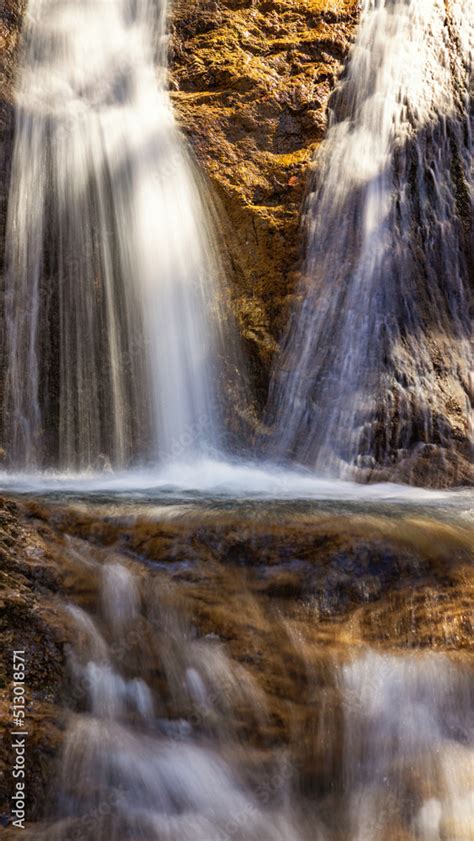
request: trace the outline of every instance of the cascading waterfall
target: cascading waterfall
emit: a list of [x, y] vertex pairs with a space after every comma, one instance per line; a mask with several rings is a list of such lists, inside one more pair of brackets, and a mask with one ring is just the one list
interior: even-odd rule
[[453, 438], [466, 436], [469, 345], [468, 297], [469, 179], [471, 140], [468, 99], [472, 44], [472, 19], [466, 3], [435, 0], [365, 0], [358, 32], [344, 79], [337, 92], [331, 126], [318, 163], [317, 181], [306, 210], [307, 250], [302, 304], [293, 317], [271, 389], [269, 419], [276, 427], [274, 449], [281, 458], [289, 454], [321, 471], [343, 475], [357, 467], [371, 469], [404, 461], [425, 444], [436, 444], [441, 454]]
[[[194, 639], [185, 617], [179, 614], [166, 587], [154, 589], [147, 606], [147, 620], [141, 615], [143, 598], [136, 577], [116, 561], [103, 567], [99, 616], [95, 618], [73, 604], [68, 609], [76, 630], [77, 645], [71, 651], [72, 695], [78, 710], [70, 717], [63, 750], [54, 820], [42, 830], [35, 828], [35, 840], [131, 841], [140, 838], [152, 841], [228, 841], [302, 841], [282, 810], [269, 814], [242, 780], [237, 767], [226, 756], [225, 744], [233, 745], [234, 704], [243, 702], [258, 716], [261, 699], [245, 670], [236, 666], [216, 641]], [[164, 672], [163, 694], [152, 691], [143, 676], [152, 677]], [[94, 560], [87, 560], [89, 574], [94, 571]], [[147, 648], [150, 630], [155, 641]]]
[[[67, 695], [70, 706], [48, 819], [26, 831], [25, 838], [36, 841], [164, 841], [380, 841], [384, 839], [411, 841], [473, 841], [473, 669], [468, 657], [443, 653], [314, 645], [314, 620], [309, 625], [271, 613], [274, 664], [290, 695], [285, 702], [293, 712], [289, 742], [277, 744], [271, 710], [276, 697], [246, 664], [232, 657], [231, 646], [214, 634], [198, 634], [177, 580], [127, 567], [125, 557], [66, 535], [60, 546], [61, 559], [69, 569], [99, 586], [87, 609], [69, 603], [67, 610], [73, 630], [69, 650], [70, 679]], [[263, 625], [268, 605], [252, 601], [252, 616]]]
[[29, 0], [17, 97], [17, 122], [7, 228], [5, 291], [5, 394], [2, 443], [11, 467], [32, 469], [51, 466], [70, 469], [126, 466], [141, 459], [174, 458], [217, 444], [218, 424], [214, 386], [218, 319], [212, 242], [195, 179], [172, 114], [166, 83], [166, 0], [151, 5], [147, 0]]

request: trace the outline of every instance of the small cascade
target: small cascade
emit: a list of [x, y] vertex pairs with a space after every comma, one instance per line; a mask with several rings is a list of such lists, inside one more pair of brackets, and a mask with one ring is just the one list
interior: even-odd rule
[[344, 714], [343, 787], [345, 838], [351, 841], [378, 841], [383, 838], [412, 838], [418, 841], [467, 841], [474, 837], [473, 720], [474, 684], [472, 674], [441, 654], [383, 655], [370, 651], [342, 667], [340, 678]]
[[[323, 516], [323, 531], [308, 532], [308, 519], [292, 519], [280, 504], [263, 532], [239, 511], [231, 520], [227, 503], [206, 522], [192, 504], [187, 528], [183, 510], [171, 512], [122, 503], [105, 506], [99, 519], [91, 517], [92, 505], [54, 506], [48, 519], [48, 559], [59, 559], [68, 586], [57, 622], [66, 637], [67, 674], [56, 696], [65, 702], [58, 753], [45, 806], [42, 801], [24, 835], [30, 841], [308, 841], [474, 841], [474, 667], [469, 653], [472, 581], [465, 571], [469, 556], [468, 534], [449, 517], [443, 528], [433, 522], [423, 537], [423, 515], [397, 519], [390, 539], [379, 518], [368, 516], [357, 545], [343, 541], [347, 511], [330, 538], [328, 511]], [[405, 548], [393, 553], [395, 535], [404, 534]], [[314, 548], [332, 544], [331, 553], [313, 558]]]
[[[87, 556], [86, 566], [99, 580], [97, 603], [92, 614], [74, 604], [66, 607], [75, 631], [69, 655], [71, 709], [47, 820], [32, 829], [34, 841], [134, 841], [140, 837], [149, 841], [328, 841], [400, 841], [471, 841], [474, 823], [473, 744], [474, 676], [467, 660], [429, 652], [382, 653], [369, 649], [314, 648], [299, 624], [273, 622], [281, 648], [274, 651], [283, 668], [291, 651], [294, 671], [286, 673], [292, 685], [294, 728], [286, 747], [272, 745], [266, 754], [249, 743], [270, 724], [266, 695], [246, 668], [233, 660], [217, 636], [197, 637], [177, 591], [168, 580], [143, 581], [115, 557], [103, 566]], [[69, 558], [82, 565], [80, 541], [67, 546]]]
[[324, 473], [345, 476], [379, 467], [392, 470], [426, 445], [434, 445], [442, 456], [454, 439], [467, 441], [469, 364], [468, 271], [472, 134], [469, 119], [469, 89], [472, 55], [472, 18], [465, 0], [364, 0], [358, 33], [343, 80], [334, 97], [330, 129], [316, 162], [317, 171], [305, 215], [307, 250], [300, 306], [293, 315], [270, 394], [269, 421], [275, 425], [273, 452], [283, 459], [290, 455]]
[[[140, 580], [116, 559], [94, 570], [100, 581], [97, 609], [93, 615], [74, 604], [67, 608], [75, 629], [75, 642], [69, 653], [71, 711], [60, 764], [60, 779], [54, 783], [55, 799], [50, 823], [33, 829], [35, 840], [71, 841], [80, 837], [84, 841], [162, 841], [302, 841], [295, 828], [281, 809], [271, 810], [258, 802], [242, 772], [242, 754], [236, 732], [239, 708], [255, 721], [265, 715], [261, 696], [246, 670], [230, 660], [219, 640], [195, 637], [188, 618], [181, 612], [173, 591], [166, 583], [141, 585]], [[78, 551], [68, 546], [69, 557], [82, 564]]]
[[219, 313], [216, 263], [208, 220], [188, 157], [173, 117], [167, 86], [166, 0], [151, 5], [147, 0], [29, 0], [17, 90], [16, 132], [8, 215], [6, 251], [4, 367], [5, 371], [2, 442], [10, 467], [16, 469], [53, 467], [72, 470], [124, 467], [144, 460], [167, 460], [197, 454], [219, 444], [219, 412], [215, 395]]

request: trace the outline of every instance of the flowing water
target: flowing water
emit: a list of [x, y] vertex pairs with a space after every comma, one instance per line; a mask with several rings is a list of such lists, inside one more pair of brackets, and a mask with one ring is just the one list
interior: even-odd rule
[[[371, 486], [318, 477], [308, 470], [220, 460], [208, 452], [218, 442], [219, 414], [214, 393], [217, 337], [213, 327], [216, 270], [206, 216], [173, 118], [166, 88], [166, 6], [144, 0], [30, 0], [18, 92], [17, 127], [9, 209], [5, 301], [7, 362], [4, 434], [11, 471], [0, 475], [0, 486], [18, 500], [26, 535], [33, 525], [35, 538], [25, 551], [35, 570], [34, 599], [49, 598], [44, 616], [67, 642], [67, 676], [61, 689], [65, 727], [48, 797], [24, 838], [41, 841], [474, 841], [474, 678], [472, 658], [472, 512], [467, 491], [438, 492], [390, 484]], [[275, 381], [273, 399], [280, 414], [279, 451], [332, 472], [364, 455], [377, 458], [377, 422], [384, 423], [397, 451], [444, 435], [431, 403], [433, 355], [427, 351], [427, 332], [436, 336], [440, 370], [464, 372], [466, 330], [464, 236], [456, 203], [467, 163], [464, 90], [469, 42], [461, 3], [451, 3], [445, 20], [439, 0], [367, 2], [322, 159], [320, 184], [309, 204], [311, 286], [288, 338], [283, 373]], [[36, 687], [31, 707], [41, 716], [41, 697], [53, 727], [49, 685]], [[129, 469], [133, 461], [159, 459], [165, 464]], [[452, 43], [459, 41], [459, 59], [453, 63]], [[384, 396], [389, 382], [397, 408]], [[413, 296], [415, 274], [425, 280]]]
[[[66, 730], [43, 822], [31, 827], [27, 839], [63, 841], [274, 841], [473, 841], [474, 835], [474, 678], [472, 658], [460, 647], [460, 634], [470, 619], [468, 602], [463, 608], [461, 592], [468, 593], [463, 564], [469, 559], [473, 536], [458, 494], [419, 492], [419, 499], [392, 495], [390, 502], [368, 500], [251, 500], [244, 494], [239, 504], [222, 496], [178, 497], [168, 490], [105, 491], [93, 497], [78, 486], [75, 498], [39, 495], [31, 516], [46, 519], [50, 555], [56, 556], [69, 584], [60, 604], [69, 640]], [[446, 580], [460, 569], [462, 586], [450, 601]]]
[[468, 414], [469, 368], [468, 262], [472, 135], [469, 121], [473, 18], [468, 3], [437, 0], [364, 0], [358, 32], [343, 81], [334, 97], [334, 110], [328, 135], [318, 160], [314, 186], [306, 210], [307, 253], [301, 305], [293, 316], [271, 391], [269, 416], [276, 429], [272, 450], [284, 458], [293, 453], [299, 461], [335, 475], [352, 474], [354, 469], [399, 463], [425, 443], [447, 449], [450, 436], [445, 416], [456, 410], [460, 431], [466, 428]]
[[5, 300], [5, 392], [2, 442], [10, 465], [17, 469], [59, 466], [70, 469], [120, 467], [141, 459], [178, 458], [218, 445], [218, 411], [215, 393], [218, 311], [215, 262], [206, 209], [202, 205], [190, 162], [173, 118], [166, 81], [167, 37], [165, 0], [29, 0], [17, 88], [16, 132], [8, 216]]

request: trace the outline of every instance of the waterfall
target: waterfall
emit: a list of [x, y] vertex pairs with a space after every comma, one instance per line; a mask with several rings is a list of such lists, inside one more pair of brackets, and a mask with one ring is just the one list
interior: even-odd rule
[[[244, 704], [250, 718], [260, 715], [258, 707], [262, 700], [245, 669], [236, 665], [214, 639], [195, 639], [185, 617], [176, 609], [174, 589], [147, 582], [145, 588], [125, 566], [115, 562], [102, 567], [101, 597], [102, 607], [96, 619], [74, 604], [67, 608], [75, 630], [76, 644], [70, 649], [71, 697], [75, 712], [69, 716], [56, 785], [53, 822], [33, 830], [35, 841], [74, 841], [121, 841], [137, 839], [183, 841], [302, 841], [282, 808], [274, 814], [243, 781], [236, 760], [225, 746], [234, 746], [235, 707]], [[92, 575], [97, 562], [87, 557], [87, 571]], [[160, 692], [151, 671], [163, 675]], [[141, 614], [145, 600], [148, 620]], [[154, 681], [154, 692], [144, 678]]]
[[218, 412], [214, 390], [218, 334], [216, 268], [209, 226], [189, 160], [172, 114], [167, 85], [166, 1], [139, 0], [30, 0], [23, 37], [23, 52], [17, 88], [16, 130], [8, 215], [4, 291], [5, 336], [3, 442], [9, 465], [16, 468], [60, 467], [70, 469], [121, 467], [145, 459], [169, 459], [198, 452], [218, 442]]
[[469, 89], [473, 22], [466, 3], [437, 0], [364, 0], [358, 32], [343, 80], [336, 92], [328, 136], [316, 161], [316, 173], [305, 216], [307, 247], [301, 302], [293, 316], [271, 387], [269, 417], [276, 427], [275, 450], [280, 457], [289, 454], [321, 471], [341, 475], [401, 463], [431, 444], [444, 454], [453, 440], [466, 441], [468, 437], [467, 386], [469, 378], [468, 264], [471, 138], [469, 119]]
[[[273, 610], [247, 587], [252, 571], [239, 593], [244, 611], [240, 633], [249, 614], [258, 628], [258, 664], [244, 648], [232, 651], [238, 636], [224, 642], [216, 632], [202, 634], [192, 605], [200, 604], [175, 573], [152, 573], [115, 549], [63, 533], [57, 552], [84, 600], [83, 578], [88, 579], [87, 608], [71, 602], [65, 608], [70, 628], [64, 738], [44, 820], [26, 829], [27, 841], [164, 841], [378, 841], [389, 838], [416, 841], [473, 841], [473, 669], [467, 652], [370, 648], [349, 642], [351, 631], [326, 630], [316, 637], [314, 615], [305, 620], [292, 607]], [[227, 587], [218, 571], [218, 588]], [[239, 573], [231, 588], [243, 582]], [[120, 530], [124, 510], [115, 525]], [[109, 527], [117, 515], [106, 518]], [[262, 582], [261, 566], [255, 578]]]

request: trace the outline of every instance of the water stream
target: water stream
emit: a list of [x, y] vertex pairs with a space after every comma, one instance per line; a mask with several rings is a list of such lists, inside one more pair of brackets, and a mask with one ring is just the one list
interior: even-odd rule
[[[474, 837], [474, 673], [468, 653], [456, 652], [448, 602], [437, 614], [436, 596], [425, 604], [418, 630], [416, 593], [424, 551], [432, 564], [461, 562], [467, 547], [455, 542], [464, 527], [452, 510], [445, 527], [434, 522], [424, 503], [408, 502], [408, 510], [388, 511], [375, 505], [367, 516], [357, 502], [351, 512], [335, 502], [331, 508], [288, 502], [279, 509], [265, 500], [239, 509], [221, 499], [156, 504], [121, 494], [98, 502], [85, 495], [65, 505], [64, 498], [45, 500], [50, 524], [61, 536], [59, 545], [49, 544], [75, 584], [62, 608], [70, 631], [66, 731], [44, 821], [30, 830], [35, 841], [165, 841], [436, 841], [471, 841]], [[386, 557], [393, 540], [396, 558], [413, 552], [413, 624], [404, 643], [395, 631], [384, 645], [382, 641], [393, 610], [389, 601], [375, 625], [374, 643], [362, 640], [356, 624], [335, 619], [344, 601], [339, 588], [387, 573], [389, 590], [396, 597], [398, 572], [390, 578], [393, 561]], [[356, 521], [366, 517], [359, 547], [346, 554], [336, 546], [319, 592], [318, 571], [305, 547], [329, 539], [331, 516], [335, 518], [335, 534], [356, 535]], [[308, 580], [298, 599], [285, 597], [281, 582], [291, 575]], [[441, 651], [429, 650], [423, 643], [423, 626], [438, 638]], [[410, 596], [403, 593], [393, 628], [404, 628], [403, 610]], [[389, 543], [382, 553], [375, 548], [385, 521]], [[335, 571], [350, 574], [340, 578], [331, 598], [328, 588]], [[361, 592], [361, 606], [370, 612], [370, 595]], [[365, 568], [367, 549], [374, 540], [369, 569]], [[419, 542], [421, 529], [427, 528], [426, 546]], [[397, 533], [406, 543], [396, 548]]]
[[449, 448], [453, 433], [446, 420], [455, 405], [460, 431], [468, 424], [469, 406], [470, 328], [468, 299], [470, 233], [467, 227], [471, 197], [472, 133], [470, 123], [470, 84], [472, 65], [472, 16], [464, 0], [447, 4], [440, 0], [364, 0], [357, 35], [342, 82], [335, 93], [329, 133], [320, 153], [305, 216], [307, 251], [301, 304], [292, 317], [270, 396], [269, 417], [277, 432], [269, 448], [281, 458], [290, 456], [323, 472], [343, 476], [386, 466], [391, 470], [428, 444], [442, 452]]
[[183, 458], [219, 444], [219, 413], [215, 391], [219, 311], [216, 262], [207, 211], [202, 202], [188, 156], [173, 118], [167, 87], [167, 3], [144, 0], [29, 0], [25, 23], [17, 92], [17, 119], [8, 216], [5, 289], [6, 367], [2, 441], [10, 464], [17, 470], [58, 466], [71, 469], [122, 467], [141, 460]]

